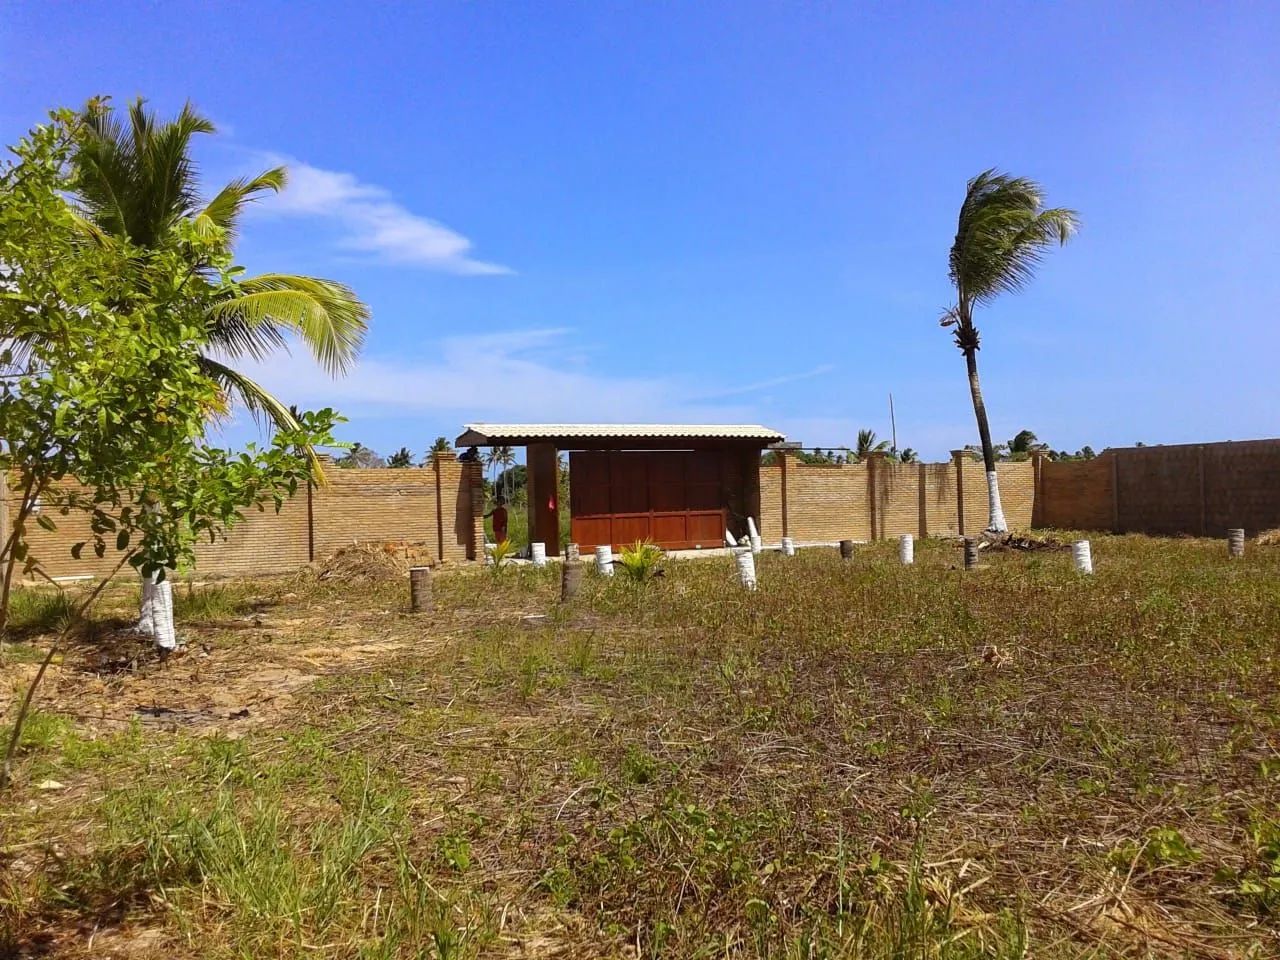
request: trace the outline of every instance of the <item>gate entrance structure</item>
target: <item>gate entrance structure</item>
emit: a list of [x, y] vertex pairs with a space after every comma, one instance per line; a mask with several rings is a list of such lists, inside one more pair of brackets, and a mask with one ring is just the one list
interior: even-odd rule
[[548, 553], [560, 552], [559, 452], [569, 451], [571, 536], [583, 549], [607, 544], [616, 549], [639, 540], [649, 540], [666, 549], [692, 549], [724, 546], [726, 529], [739, 538], [747, 533], [747, 517], [760, 518], [760, 460], [763, 449], [786, 439], [779, 432], [755, 425], [585, 424], [472, 424], [456, 439], [460, 447], [526, 446], [530, 541], [545, 543]]

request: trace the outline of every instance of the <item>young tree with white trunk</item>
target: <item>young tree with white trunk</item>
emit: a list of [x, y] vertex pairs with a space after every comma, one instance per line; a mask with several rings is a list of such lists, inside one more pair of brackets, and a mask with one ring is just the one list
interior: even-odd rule
[[1002, 293], [1019, 291], [1032, 279], [1035, 269], [1048, 247], [1065, 244], [1080, 225], [1075, 210], [1044, 207], [1043, 189], [1031, 179], [1013, 177], [989, 168], [969, 181], [949, 259], [949, 275], [957, 294], [956, 304], [942, 316], [941, 326], [953, 328], [954, 341], [965, 357], [971, 395], [981, 443], [989, 496], [989, 532], [1006, 532], [1008, 528], [1002, 509], [996, 470], [996, 457], [978, 374], [976, 355], [981, 342], [973, 316], [975, 307], [991, 302]]
[[[191, 149], [196, 136], [216, 132], [213, 124], [186, 105], [173, 120], [157, 120], [140, 98], [131, 103], [122, 119], [105, 99], [91, 101], [81, 115], [72, 166], [72, 195], [87, 225], [100, 234], [149, 251], [177, 248], [187, 257], [193, 279], [214, 279], [222, 256], [230, 256], [241, 217], [250, 203], [286, 187], [287, 171], [279, 167], [228, 184], [203, 201]], [[348, 286], [328, 279], [272, 272], [253, 277], [234, 276], [234, 283], [221, 285], [205, 309], [207, 338], [195, 357], [201, 371], [260, 420], [277, 430], [296, 431], [301, 427], [291, 408], [230, 364], [245, 357], [259, 359], [288, 347], [291, 336], [304, 345], [330, 374], [343, 374], [354, 364], [366, 332], [369, 311]], [[142, 605], [138, 628], [164, 646], [172, 644], [172, 607], [167, 588], [144, 576]], [[319, 481], [323, 472], [311, 446], [303, 448]]]

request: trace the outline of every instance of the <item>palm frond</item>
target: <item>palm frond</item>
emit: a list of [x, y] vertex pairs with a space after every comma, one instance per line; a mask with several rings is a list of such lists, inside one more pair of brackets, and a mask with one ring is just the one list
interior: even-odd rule
[[259, 195], [268, 191], [278, 192], [284, 188], [287, 180], [286, 168], [275, 167], [253, 178], [238, 178], [222, 188], [195, 218], [197, 228], [203, 230], [210, 226], [224, 229], [231, 237], [235, 236], [239, 217], [248, 203], [256, 201]]
[[1065, 243], [1079, 226], [1075, 212], [1064, 208], [1043, 209], [1043, 189], [1028, 178], [1011, 177], [989, 168], [970, 180], [958, 219], [956, 236], [949, 256], [949, 273], [959, 295], [958, 312], [963, 317], [969, 305], [989, 301], [1001, 293], [1021, 290], [1030, 280], [1046, 249], [1052, 245]]
[[221, 324], [237, 325], [240, 332], [256, 331], [260, 337], [271, 337], [277, 345], [285, 342], [282, 331], [286, 329], [295, 332], [326, 370], [335, 375], [346, 373], [357, 358], [367, 330], [369, 309], [346, 285], [325, 279], [294, 275], [266, 274], [241, 282], [242, 295], [229, 299], [215, 308], [212, 317], [217, 333]]
[[[299, 425], [292, 409], [283, 403], [257, 382], [237, 371], [207, 356], [201, 356], [198, 361], [202, 371], [230, 397], [242, 404], [260, 426], [278, 429], [296, 429]], [[313, 478], [317, 484], [325, 484], [325, 479], [321, 462], [315, 450], [309, 446], [303, 450], [309, 461]]]
[[191, 157], [191, 140], [197, 134], [214, 132], [214, 126], [188, 103], [174, 120], [159, 124], [140, 97], [129, 105], [127, 126], [104, 102], [92, 102], [82, 115], [87, 135], [77, 154], [77, 192], [88, 215], [106, 232], [124, 237], [141, 246], [155, 246], [179, 219], [191, 215], [196, 207], [197, 172]]

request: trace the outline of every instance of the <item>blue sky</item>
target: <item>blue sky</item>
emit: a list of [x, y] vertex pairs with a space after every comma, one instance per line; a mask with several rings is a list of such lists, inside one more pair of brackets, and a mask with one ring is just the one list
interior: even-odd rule
[[[1052, 203], [1079, 209], [1084, 228], [1073, 244], [1049, 257], [1031, 289], [983, 311], [980, 364], [994, 431], [1002, 439], [1027, 426], [1056, 448], [1280, 436], [1275, 392], [1280, 269], [1280, 4], [1042, 4], [646, 3], [200, 4], [10, 3], [0, 18], [0, 133], [9, 144], [54, 105], [80, 105], [89, 95], [145, 96], [167, 113], [189, 98], [222, 128], [199, 154], [209, 184], [283, 160], [295, 171], [292, 189], [249, 219], [239, 251], [249, 269], [315, 273], [349, 282], [374, 310], [364, 361], [346, 381], [330, 382], [298, 351], [252, 370], [290, 402], [337, 406], [351, 419], [341, 433], [386, 453], [404, 444], [418, 451], [470, 420], [763, 421], [810, 445], [848, 444], [862, 425], [888, 436], [887, 393], [895, 394], [899, 442], [934, 458], [977, 439], [960, 356], [936, 321], [951, 299], [945, 260], [966, 178], [992, 165], [1042, 181]], [[252, 436], [251, 424], [236, 423], [232, 438]]]

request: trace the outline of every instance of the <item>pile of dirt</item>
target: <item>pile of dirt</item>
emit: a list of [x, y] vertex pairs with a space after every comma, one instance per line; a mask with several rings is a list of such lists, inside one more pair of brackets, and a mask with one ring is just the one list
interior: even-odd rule
[[317, 580], [332, 580], [345, 583], [364, 583], [381, 582], [404, 579], [416, 556], [412, 558], [402, 544], [390, 543], [357, 543], [340, 549], [315, 566]]
[[1023, 535], [1008, 534], [1002, 537], [986, 539], [978, 545], [981, 549], [1007, 550], [1028, 552], [1043, 551], [1055, 552], [1070, 551], [1071, 545], [1052, 538], [1039, 538]]

